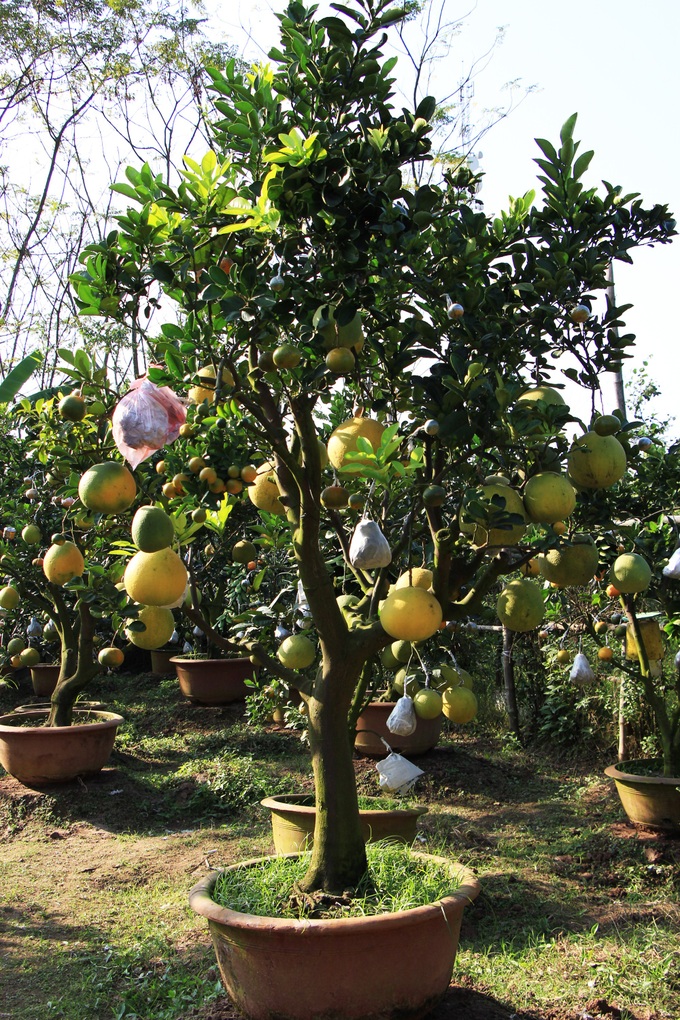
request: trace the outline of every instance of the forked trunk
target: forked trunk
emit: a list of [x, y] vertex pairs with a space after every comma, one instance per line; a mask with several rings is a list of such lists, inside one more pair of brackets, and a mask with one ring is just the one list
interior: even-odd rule
[[61, 665], [58, 683], [52, 695], [50, 712], [46, 726], [71, 726], [73, 719], [73, 710], [77, 696], [89, 683], [98, 672], [98, 667], [94, 661], [94, 623], [86, 603], [80, 603], [77, 627], [63, 627], [61, 634]]
[[311, 864], [300, 886], [305, 893], [320, 891], [337, 894], [357, 887], [367, 868], [365, 845], [361, 830], [353, 760], [353, 750], [347, 722], [349, 704], [357, 677], [342, 669], [330, 670], [318, 684], [316, 695], [308, 700], [309, 731], [315, 786], [316, 816]]

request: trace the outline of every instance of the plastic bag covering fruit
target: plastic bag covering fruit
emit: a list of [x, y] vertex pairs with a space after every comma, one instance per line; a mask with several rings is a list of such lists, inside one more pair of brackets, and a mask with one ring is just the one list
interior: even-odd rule
[[680, 547], [673, 552], [667, 565], [664, 567], [662, 572], [664, 576], [674, 579], [680, 579]]
[[406, 794], [411, 789], [418, 778], [424, 774], [422, 770], [402, 756], [391, 751], [387, 757], [376, 764], [376, 768], [379, 773], [379, 786], [392, 793]]
[[392, 733], [401, 736], [409, 736], [415, 731], [417, 724], [417, 718], [412, 698], [408, 695], [404, 695], [397, 701], [386, 722], [387, 729]]
[[169, 387], [158, 387], [144, 376], [133, 382], [129, 390], [116, 406], [112, 416], [113, 435], [117, 448], [134, 469], [145, 459], [178, 437], [180, 427], [186, 422], [186, 411], [182, 402]]
[[594, 680], [595, 676], [589, 664], [587, 657], [582, 652], [576, 654], [570, 674], [570, 680], [576, 683], [582, 684], [590, 682]]
[[379, 526], [376, 522], [368, 520], [362, 520], [357, 525], [351, 539], [349, 551], [350, 564], [359, 569], [380, 568], [389, 565], [392, 557], [389, 545]]

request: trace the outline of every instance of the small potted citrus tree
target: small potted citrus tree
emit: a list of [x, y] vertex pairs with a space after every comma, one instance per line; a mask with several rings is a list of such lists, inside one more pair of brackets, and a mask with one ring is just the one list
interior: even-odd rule
[[[541, 140], [544, 198], [535, 206], [533, 193], [512, 201], [510, 211], [492, 220], [475, 205], [475, 179], [463, 160], [434, 166], [431, 137], [436, 102], [425, 97], [413, 111], [395, 112], [392, 67], [382, 54], [386, 28], [405, 17], [382, 0], [357, 0], [326, 18], [297, 1], [280, 14], [281, 40], [269, 63], [244, 71], [234, 62], [210, 71], [215, 101], [212, 151], [186, 160], [180, 184], [170, 186], [149, 166], [132, 170], [113, 190], [136, 203], [97, 251], [108, 268], [97, 277], [91, 250], [83, 254], [89, 270], [72, 281], [85, 310], [111, 310], [143, 331], [139, 312], [161, 294], [179, 313], [148, 338], [159, 380], [193, 385], [197, 373], [214, 381], [214, 408], [201, 427], [218, 417], [247, 436], [256, 474], [240, 498], [283, 521], [311, 627], [285, 637], [273, 657], [264, 642], [249, 640], [250, 656], [299, 693], [306, 710], [316, 795], [314, 842], [309, 858], [292, 864], [293, 901], [274, 912], [298, 910], [307, 918], [255, 916], [232, 898], [229, 872], [208, 879], [192, 893], [193, 907], [209, 919], [226, 987], [248, 1016], [313, 1017], [332, 1008], [348, 1017], [421, 1015], [448, 987], [463, 906], [479, 889], [473, 877], [461, 871], [455, 892], [410, 911], [326, 920], [319, 913], [346, 913], [359, 889], [382, 884], [375, 862], [369, 872], [355, 785], [350, 718], [362, 700], [380, 652], [397, 639], [414, 644], [436, 636], [444, 623], [474, 616], [493, 592], [502, 621], [521, 631], [537, 626], [543, 615], [543, 590], [530, 579], [501, 580], [530, 559], [524, 500], [510, 482], [560, 468], [567, 458], [569, 410], [558, 390], [543, 386], [554, 358], [575, 352], [578, 366], [566, 373], [594, 391], [603, 370], [618, 365], [630, 338], [615, 336], [616, 307], [594, 316], [589, 301], [607, 287], [607, 264], [640, 244], [666, 240], [673, 231], [665, 206], [649, 209], [606, 184], [601, 194], [581, 183], [593, 153], [577, 153], [573, 116], [563, 127], [558, 148]], [[390, 587], [407, 570], [422, 566], [432, 571], [431, 586]], [[548, 550], [558, 539], [543, 526], [534, 545]], [[260, 867], [250, 864], [235, 875], [241, 890]], [[350, 615], [337, 600], [349, 595], [358, 599]], [[427, 955], [410, 977], [405, 961]], [[273, 959], [285, 960], [285, 975], [273, 970]], [[351, 987], [333, 969], [355, 975]], [[413, 856], [408, 871], [427, 866]]]

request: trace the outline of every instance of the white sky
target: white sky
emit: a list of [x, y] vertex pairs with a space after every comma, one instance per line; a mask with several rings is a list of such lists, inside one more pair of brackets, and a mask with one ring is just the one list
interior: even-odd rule
[[[485, 121], [487, 110], [508, 105], [507, 82], [516, 82], [516, 102], [528, 86], [535, 88], [511, 114], [490, 130], [475, 149], [484, 153], [480, 164], [486, 175], [480, 196], [489, 214], [507, 206], [507, 195], [518, 195], [536, 186], [534, 158], [540, 154], [533, 140], [537, 135], [558, 143], [561, 124], [575, 111], [579, 114], [575, 137], [582, 140], [582, 148], [596, 150], [586, 182], [593, 185], [604, 179], [641, 195], [646, 205], [666, 202], [680, 223], [680, 134], [677, 127], [677, 109], [680, 98], [680, 3], [676, 0], [650, 0], [646, 5], [630, 0], [542, 0], [472, 0], [468, 3], [448, 0], [449, 20], [464, 19], [448, 56], [440, 61], [430, 89], [437, 98], [449, 93], [479, 60], [470, 107], [471, 128]], [[650, 374], [664, 392], [654, 406], [659, 415], [680, 417], [680, 402], [675, 395], [680, 377], [679, 317], [673, 306], [680, 286], [680, 237], [672, 244], [639, 251], [633, 267], [620, 265], [614, 270], [617, 302], [635, 304], [626, 317], [628, 331], [637, 334], [637, 353], [626, 369], [648, 359]], [[260, 58], [277, 39], [277, 22], [271, 11], [284, 9], [284, 0], [233, 0], [228, 4], [205, 0], [218, 33], [241, 48], [245, 57]], [[505, 26], [503, 42], [486, 58], [500, 26]], [[407, 69], [404, 57], [394, 72]], [[671, 431], [680, 436], [680, 421]], [[251, 30], [249, 43], [243, 26]]]

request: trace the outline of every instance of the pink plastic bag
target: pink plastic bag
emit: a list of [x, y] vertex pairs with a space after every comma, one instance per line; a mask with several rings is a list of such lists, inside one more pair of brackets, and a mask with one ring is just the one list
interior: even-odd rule
[[134, 469], [151, 454], [178, 438], [180, 426], [186, 422], [186, 411], [182, 402], [169, 387], [158, 387], [144, 376], [134, 381], [129, 390], [116, 406], [112, 416], [113, 435], [117, 448]]

